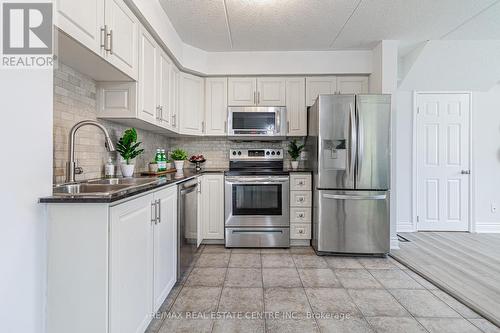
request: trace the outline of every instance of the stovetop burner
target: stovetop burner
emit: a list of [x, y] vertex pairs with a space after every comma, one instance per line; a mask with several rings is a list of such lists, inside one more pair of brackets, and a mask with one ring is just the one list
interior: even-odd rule
[[276, 148], [267, 148], [263, 149], [231, 149], [229, 154], [230, 156], [230, 170], [224, 174], [228, 175], [288, 175], [289, 173], [283, 170], [283, 150]]

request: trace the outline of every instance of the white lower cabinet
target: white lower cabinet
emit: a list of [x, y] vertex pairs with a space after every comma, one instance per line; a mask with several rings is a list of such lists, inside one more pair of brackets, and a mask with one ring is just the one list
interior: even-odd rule
[[224, 240], [224, 174], [206, 174], [201, 177], [201, 214], [200, 214], [203, 239], [216, 240]]
[[130, 333], [143, 332], [151, 322], [153, 312], [157, 311], [176, 282], [177, 268], [177, 187], [173, 186], [165, 189], [149, 192], [139, 197], [117, 204], [48, 204], [49, 227], [48, 232], [48, 317], [47, 321], [48, 333], [71, 333]]
[[312, 218], [311, 214], [312, 208], [312, 190], [311, 185], [312, 181], [312, 177], [310, 173], [300, 172], [292, 172], [290, 176], [290, 238], [293, 246], [293, 240], [300, 241], [306, 241], [311, 239], [311, 226]]

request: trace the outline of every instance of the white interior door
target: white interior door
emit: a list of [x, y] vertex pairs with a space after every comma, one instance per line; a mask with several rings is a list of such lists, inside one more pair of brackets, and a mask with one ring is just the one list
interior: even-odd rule
[[470, 153], [469, 141], [470, 113], [470, 94], [451, 93], [445, 94], [431, 93], [417, 94], [416, 147], [416, 153], [417, 213], [417, 230], [444, 231], [468, 231], [469, 227]]

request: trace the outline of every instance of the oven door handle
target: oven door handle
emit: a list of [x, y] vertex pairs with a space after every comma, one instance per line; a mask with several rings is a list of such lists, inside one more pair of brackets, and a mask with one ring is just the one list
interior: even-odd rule
[[234, 184], [235, 183], [284, 183], [289, 181], [289, 177], [284, 177], [280, 178], [226, 178], [226, 182]]

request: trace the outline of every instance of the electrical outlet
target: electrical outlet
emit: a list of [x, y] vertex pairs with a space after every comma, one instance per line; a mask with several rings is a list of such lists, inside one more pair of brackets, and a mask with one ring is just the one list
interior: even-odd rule
[[491, 211], [492, 213], [496, 213], [497, 209], [497, 206], [495, 202], [491, 202], [491, 206], [489, 207], [491, 207]]

